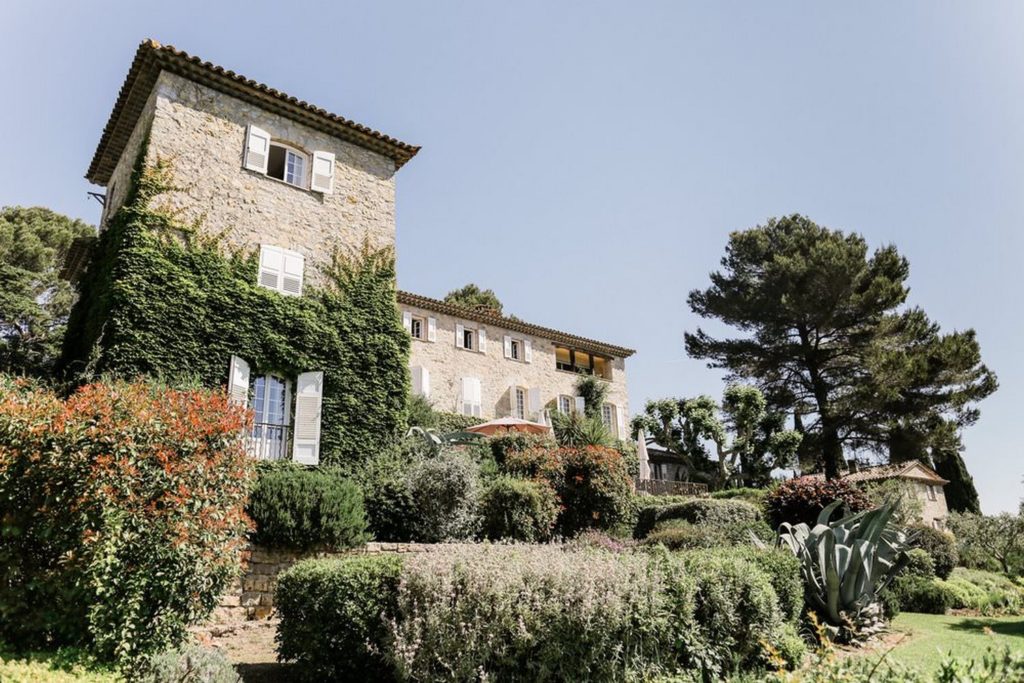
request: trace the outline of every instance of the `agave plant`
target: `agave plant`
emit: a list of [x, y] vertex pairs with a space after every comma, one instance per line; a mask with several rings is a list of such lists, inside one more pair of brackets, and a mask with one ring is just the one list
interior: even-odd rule
[[867, 621], [879, 614], [878, 595], [890, 582], [907, 561], [906, 552], [908, 541], [906, 534], [891, 522], [896, 506], [893, 502], [831, 522], [829, 518], [842, 501], [837, 501], [823, 509], [813, 529], [802, 523], [794, 525], [783, 523], [779, 529], [778, 545], [788, 547], [801, 562], [801, 571], [809, 604], [832, 626], [853, 631], [859, 630]]

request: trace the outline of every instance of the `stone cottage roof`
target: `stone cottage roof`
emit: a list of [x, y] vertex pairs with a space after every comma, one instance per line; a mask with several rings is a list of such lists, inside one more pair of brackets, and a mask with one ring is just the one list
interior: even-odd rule
[[540, 337], [584, 351], [621, 358], [625, 358], [634, 354], [635, 350], [575, 335], [565, 332], [524, 322], [516, 318], [501, 315], [492, 311], [468, 308], [439, 300], [399, 290], [397, 297], [399, 303], [417, 307], [522, 333]]
[[161, 71], [167, 71], [214, 89], [295, 121], [378, 153], [393, 160], [397, 170], [419, 152], [420, 147], [408, 144], [272, 88], [177, 49], [150, 39], [140, 44], [106, 126], [86, 176], [92, 183], [105, 185], [109, 180]]
[[[917, 460], [908, 462], [868, 467], [843, 475], [843, 479], [851, 482], [872, 481], [896, 478], [912, 479], [935, 484], [944, 485], [949, 482], [937, 474], [934, 470]], [[805, 476], [817, 478], [823, 478], [823, 474], [818, 473]]]

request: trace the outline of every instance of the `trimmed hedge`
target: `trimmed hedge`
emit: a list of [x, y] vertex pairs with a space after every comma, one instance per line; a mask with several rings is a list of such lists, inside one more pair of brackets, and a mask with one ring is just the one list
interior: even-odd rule
[[659, 525], [642, 541], [647, 545], [663, 545], [670, 550], [709, 549], [732, 546], [743, 546], [752, 544], [751, 533], [766, 544], [774, 544], [775, 534], [764, 521], [730, 523], [725, 525], [695, 524], [680, 520], [670, 520]]
[[285, 659], [297, 661], [310, 680], [396, 679], [400, 681], [447, 680], [615, 680], [695, 672], [709, 679], [767, 664], [769, 646], [794, 663], [802, 657], [802, 643], [793, 635], [797, 608], [793, 596], [802, 594], [795, 559], [780, 552], [750, 550], [665, 554], [618, 553], [556, 545], [463, 545], [397, 558], [380, 556], [302, 562], [281, 576], [278, 589], [280, 654]]
[[341, 549], [360, 545], [369, 539], [361, 489], [356, 484], [333, 471], [307, 468], [290, 463], [281, 463], [262, 467], [250, 496], [247, 512], [257, 526], [252, 539], [260, 545], [306, 550], [314, 548]]
[[700, 498], [693, 498], [684, 502], [660, 506], [645, 507], [640, 509], [634, 531], [634, 538], [643, 539], [660, 523], [670, 520], [682, 520], [690, 523], [722, 526], [738, 524], [751, 524], [759, 520], [761, 516], [757, 507], [741, 500], [723, 500]]
[[493, 540], [506, 539], [527, 542], [541, 542], [549, 540], [559, 512], [557, 495], [547, 483], [502, 476], [492, 481], [483, 494], [481, 501], [482, 533], [484, 537]]
[[379, 555], [302, 561], [279, 575], [275, 599], [276, 607], [281, 619], [277, 634], [278, 651], [280, 659], [295, 661], [310, 680], [352, 680], [389, 681], [394, 679], [394, 671], [386, 650], [379, 649], [388, 641], [387, 621], [396, 614], [397, 589], [402, 566], [400, 557]]
[[891, 584], [891, 591], [900, 610], [908, 612], [916, 612], [930, 614], [943, 614], [953, 607], [956, 601], [956, 593], [945, 585], [944, 581], [917, 576], [899, 576]]

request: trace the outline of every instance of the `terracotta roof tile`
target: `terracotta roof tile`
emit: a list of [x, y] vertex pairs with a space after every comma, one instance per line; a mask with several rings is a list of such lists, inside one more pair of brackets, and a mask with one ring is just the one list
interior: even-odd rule
[[472, 309], [404, 291], [398, 291], [398, 303], [422, 308], [474, 321], [497, 326], [506, 329], [545, 338], [585, 351], [623, 358], [633, 355], [635, 351], [631, 349], [575, 335], [561, 331], [528, 323], [517, 319], [487, 311]]
[[[929, 467], [916, 460], [910, 462], [874, 466], [862, 468], [855, 472], [851, 472], [841, 476], [844, 480], [853, 482], [882, 480], [901, 477], [944, 484], [949, 483]], [[823, 478], [824, 474], [817, 473], [804, 476], [815, 478]], [[923, 472], [917, 473], [912, 471], [919, 467]]]
[[392, 159], [397, 170], [414, 156], [421, 148], [403, 142], [241, 75], [154, 40], [146, 40], [140, 44], [106, 126], [86, 176], [91, 182], [102, 185], [107, 183], [161, 71], [165, 70], [264, 108]]

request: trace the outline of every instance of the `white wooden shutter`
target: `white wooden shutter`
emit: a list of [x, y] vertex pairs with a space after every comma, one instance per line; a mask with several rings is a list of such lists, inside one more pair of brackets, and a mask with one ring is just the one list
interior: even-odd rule
[[629, 437], [626, 426], [626, 420], [625, 411], [617, 406], [613, 406], [614, 411], [617, 419], [617, 439], [624, 440]]
[[481, 383], [479, 378], [471, 377], [464, 377], [462, 381], [462, 393], [463, 413], [468, 415], [477, 416], [481, 415], [482, 400]]
[[259, 285], [279, 291], [281, 277], [284, 266], [284, 256], [283, 252], [280, 248], [269, 245], [260, 245], [260, 252], [259, 277], [258, 281]]
[[403, 311], [402, 316], [403, 325], [407, 332], [411, 334], [412, 328], [412, 315], [410, 311]]
[[483, 353], [486, 353], [487, 340], [487, 336], [485, 328], [479, 328], [477, 336], [478, 336], [478, 350]]
[[512, 357], [512, 338], [508, 335], [504, 335], [503, 340], [504, 357], [507, 359]]
[[529, 339], [523, 340], [524, 350], [524, 362], [528, 363], [532, 363], [532, 343]]
[[331, 194], [333, 191], [333, 187], [335, 164], [335, 154], [322, 151], [313, 151], [312, 166], [311, 189], [326, 194]]
[[428, 333], [427, 337], [429, 342], [435, 342], [437, 337], [437, 320], [433, 317], [429, 317], [427, 323], [428, 321]]
[[455, 344], [457, 348], [464, 348], [464, 339], [465, 327], [461, 324], [456, 324]]
[[584, 397], [575, 397], [575, 406], [576, 412], [582, 415], [585, 411], [585, 401]]
[[248, 363], [236, 356], [232, 356], [230, 360], [229, 369], [228, 388], [229, 398], [231, 402], [243, 407], [247, 407], [247, 403], [249, 388], [250, 369]]
[[270, 137], [269, 133], [251, 124], [249, 124], [247, 131], [246, 145], [244, 159], [244, 167], [248, 169], [260, 172], [265, 174], [268, 168]]
[[430, 378], [428, 369], [421, 366], [412, 367], [413, 393], [420, 396], [429, 397], [430, 393]]
[[528, 412], [531, 416], [541, 410], [540, 393], [540, 389], [535, 387], [529, 390], [528, 397]]
[[302, 464], [316, 465], [319, 461], [319, 454], [321, 419], [321, 410], [323, 390], [323, 372], [307, 372], [299, 375], [296, 384], [295, 416], [293, 440], [293, 460]]
[[280, 291], [285, 294], [297, 296], [301, 295], [302, 291], [304, 267], [304, 256], [298, 252], [282, 250], [282, 256], [283, 264]]

